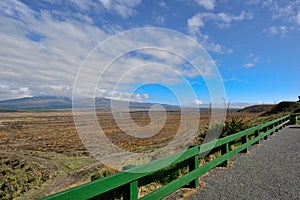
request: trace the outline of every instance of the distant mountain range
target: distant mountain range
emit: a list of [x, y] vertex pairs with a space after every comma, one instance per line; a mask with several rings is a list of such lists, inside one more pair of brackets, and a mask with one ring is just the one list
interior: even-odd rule
[[[0, 109], [10, 109], [19, 110], [26, 109], [24, 110], [43, 109], [72, 109], [72, 99], [67, 97], [55, 96], [35, 96], [33, 97], [28, 97], [17, 99], [6, 100], [0, 101]], [[113, 106], [120, 109], [128, 107], [128, 102], [119, 100], [115, 100], [104, 98], [98, 98], [93, 99], [83, 99], [76, 101], [73, 105], [77, 108], [89, 108], [94, 106], [93, 101], [95, 102], [95, 108], [101, 110], [107, 110], [111, 109], [111, 105], [113, 104]], [[146, 109], [151, 107], [154, 103], [129, 102], [129, 108], [134, 109]], [[160, 104], [166, 109], [170, 110], [171, 109], [177, 109], [180, 107], [166, 104]]]
[[[72, 99], [68, 97], [56, 96], [36, 96], [32, 97], [26, 97], [17, 99], [5, 100], [0, 101], [0, 110], [41, 110], [46, 109], [44, 110], [51, 109], [72, 109]], [[94, 99], [90, 98], [82, 99], [73, 102], [73, 106], [77, 108], [89, 108], [94, 106], [95, 103], [95, 109], [102, 110], [107, 110], [111, 109], [112, 103], [114, 107], [119, 109], [123, 109], [128, 107], [128, 101], [116, 100], [111, 99], [98, 97]], [[149, 109], [151, 106], [157, 104], [155, 103], [130, 102], [129, 103], [129, 109]], [[245, 103], [234, 103], [229, 105], [231, 109], [238, 109], [245, 108], [251, 104]], [[170, 110], [175, 109], [179, 109], [179, 106], [165, 104], [161, 104], [165, 109]], [[210, 104], [202, 104], [198, 106], [202, 109], [208, 109]]]

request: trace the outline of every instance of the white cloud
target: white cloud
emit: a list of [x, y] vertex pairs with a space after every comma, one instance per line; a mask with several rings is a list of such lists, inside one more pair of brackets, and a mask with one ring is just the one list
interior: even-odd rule
[[200, 100], [196, 99], [194, 100], [194, 104], [199, 105], [203, 104], [205, 103]]
[[22, 16], [23, 17], [30, 16], [34, 15], [35, 12], [29, 9], [28, 6], [18, 1], [14, 0], [13, 0], [8, 3], [10, 4], [7, 4], [3, 1], [1, 1], [0, 5], [1, 11], [7, 15], [14, 16], [14, 17], [18, 17]]
[[274, 1], [270, 0], [266, 1], [262, 0], [254, 0], [253, 2], [257, 5], [266, 8], [270, 11], [271, 18], [274, 24], [267, 28], [263, 31], [267, 36], [278, 35], [282, 37], [286, 37], [287, 33], [292, 31], [299, 30], [300, 20], [299, 12], [300, 2], [299, 0], [291, 1]]
[[300, 2], [299, 0], [288, 1], [270, 0], [249, 0], [244, 2], [248, 6], [253, 4], [256, 8], [260, 8], [264, 9], [265, 15], [271, 20], [268, 20], [267, 27], [263, 29], [263, 34], [268, 37], [273, 36], [280, 36], [281, 38], [285, 38], [289, 37], [288, 32], [300, 32], [300, 18], [299, 14]]
[[300, 25], [300, 11], [298, 11], [297, 18], [296, 17], [298, 25]]
[[96, 97], [109, 98], [109, 99], [120, 100], [127, 101], [142, 102], [149, 99], [149, 95], [146, 93], [142, 94], [138, 94], [129, 92], [122, 92], [124, 93], [117, 91], [109, 91], [97, 88], [96, 91]]
[[248, 63], [244, 64], [244, 67], [249, 68], [251, 68], [255, 66], [255, 64], [253, 63]]
[[233, 49], [229, 48], [227, 52], [229, 54], [233, 53], [235, 51]]
[[21, 87], [20, 90], [21, 93], [28, 93], [29, 92], [29, 88], [27, 87]]
[[93, 6], [94, 6], [96, 5], [91, 2], [93, 1], [89, 1], [75, 0], [71, 0], [72, 3], [76, 5], [79, 9], [84, 10], [85, 10], [85, 11], [89, 9]]
[[211, 41], [209, 41], [209, 37], [201, 32], [201, 27], [202, 29], [205, 25], [203, 18], [202, 20], [202, 15], [198, 13], [198, 14], [195, 15], [187, 21], [188, 31], [191, 35], [191, 36], [197, 40], [204, 46], [206, 50], [211, 51], [222, 54], [223, 53], [223, 49], [222, 46]]
[[253, 19], [253, 15], [250, 13], [244, 12], [246, 11], [241, 11], [239, 15], [234, 15], [226, 13], [219, 13], [216, 15], [208, 15], [207, 18], [212, 20], [216, 22], [217, 23], [219, 27], [223, 28], [224, 27], [230, 27], [233, 22], [237, 22], [247, 20], [251, 20]]
[[156, 16], [158, 17], [155, 17], [156, 22], [161, 25], [164, 25], [165, 23], [165, 17], [161, 16]]
[[193, 37], [199, 40], [202, 45], [205, 46], [208, 51], [211, 51], [222, 54], [222, 53], [226, 52], [226, 48], [222, 46], [211, 41], [210, 40], [208, 35], [204, 34], [203, 34], [202, 30], [205, 26], [206, 21], [212, 21], [220, 28], [226, 28], [231, 26], [233, 22], [237, 22], [245, 20], [251, 20], [253, 17], [253, 15], [244, 11], [241, 11], [239, 15], [234, 15], [226, 13], [221, 12], [221, 13], [214, 14], [216, 13], [198, 13], [193, 16], [187, 20], [187, 26], [189, 34]]
[[294, 30], [292, 27], [284, 26], [273, 26], [269, 27], [270, 28], [264, 30], [264, 31], [267, 35], [268, 37], [274, 35], [280, 35], [280, 37], [284, 38], [288, 32]]
[[31, 92], [28, 87], [18, 87], [14, 88], [7, 86], [1, 86], [0, 84], [0, 92], [1, 100], [11, 99], [12, 98], [19, 98], [32, 96], [31, 93]]
[[290, 18], [293, 14], [293, 9], [291, 4], [286, 4], [284, 8], [284, 6], [281, 6], [276, 3], [275, 4], [272, 9], [273, 10], [272, 19], [277, 19]]
[[160, 7], [164, 8], [168, 8], [168, 7], [165, 1], [164, 0], [160, 0], [159, 5]]
[[[38, 95], [43, 94], [56, 95], [60, 94], [70, 96], [71, 92], [71, 88], [78, 68], [83, 59], [92, 47], [100, 41], [108, 37], [108, 35], [100, 29], [74, 20], [66, 21], [61, 21], [55, 20], [50, 12], [44, 11], [40, 13], [36, 13], [22, 3], [13, 1], [8, 1], [4, 3], [1, 1], [0, 8], [1, 12], [6, 9], [6, 14], [0, 14], [2, 26], [0, 28], [0, 38], [1, 42], [0, 51], [0, 63], [1, 71], [0, 78], [1, 82], [7, 85], [6, 95], [2, 94], [0, 98], [14, 98], [32, 95]], [[68, 85], [60, 90], [59, 89], [60, 85]]]
[[250, 53], [245, 57], [255, 63], [257, 63], [259, 60], [261, 58], [253, 53]]
[[[86, 13], [90, 14], [91, 13], [98, 13], [96, 14], [102, 13], [106, 11], [119, 15], [124, 18], [127, 18], [136, 14], [137, 12], [136, 8], [141, 2], [141, 0], [125, 0], [127, 1], [119, 0], [100, 0], [90, 1], [74, 0], [69, 1], [72, 3], [73, 7], [76, 11], [80, 12], [80, 14], [84, 14], [86, 18]], [[70, 3], [67, 1], [60, 1], [59, 4], [61, 4], [65, 6], [70, 6]], [[73, 15], [73, 12], [67, 13], [70, 11], [66, 10], [67, 11], [63, 14]], [[59, 3], [56, 1], [49, 1], [49, 3], [55, 4]], [[64, 19], [64, 16], [60, 16], [63, 17]]]
[[253, 62], [257, 63], [258, 62], [260, 57], [258, 56], [257, 56], [253, 58]]
[[237, 82], [241, 82], [243, 81], [235, 77], [229, 77], [231, 78], [224, 79], [224, 82], [236, 81]]
[[205, 21], [211, 21], [215, 22], [218, 26], [222, 28], [224, 27], [228, 27], [234, 22], [236, 22], [246, 20], [251, 20], [253, 17], [253, 15], [244, 11], [240, 11], [242, 12], [238, 15], [234, 15], [222, 12], [217, 14], [213, 13], [198, 13], [189, 19], [188, 20], [187, 22], [189, 33], [193, 35], [199, 33], [201, 33], [201, 28], [205, 27]]
[[141, 3], [141, 0], [125, 0], [127, 1], [119, 0], [100, 0], [100, 1], [107, 10], [112, 12], [116, 12], [120, 15], [125, 18], [134, 15], [136, 12], [135, 7]]
[[194, 0], [194, 2], [201, 6], [202, 6], [208, 10], [213, 10], [215, 7], [215, 0]]
[[[26, 94], [29, 95], [48, 95], [71, 96], [75, 77], [80, 65], [87, 54], [100, 42], [108, 38], [111, 35], [91, 22], [87, 23], [88, 19], [84, 20], [78, 20], [72, 17], [82, 13], [73, 13], [73, 16], [68, 15], [62, 20], [56, 16], [62, 14], [57, 11], [46, 10], [34, 11], [24, 4], [20, 2], [10, 1], [2, 1], [0, 4], [0, 39], [1, 43], [0, 50], [0, 63], [1, 71], [0, 75], [1, 85], [1, 95], [0, 99], [22, 97]], [[108, 91], [112, 91], [115, 82], [122, 78], [123, 85], [119, 88], [119, 92], [123, 94], [121, 91], [129, 88], [133, 84], [141, 82], [149, 82], [159, 80], [166, 84], [173, 84], [182, 81], [179, 75], [188, 77], [203, 76], [209, 76], [212, 72], [212, 65], [205, 63], [200, 70], [200, 74], [190, 66], [182, 65], [183, 59], [179, 59], [171, 53], [163, 51], [150, 52], [146, 55], [154, 57], [151, 61], [142, 57], [127, 55], [116, 62], [114, 67], [109, 68], [105, 72], [108, 76], [102, 79], [103, 90]], [[187, 57], [192, 54], [195, 47], [187, 41], [183, 41], [169, 35], [158, 35], [149, 33], [149, 37], [145, 37], [145, 35], [140, 35], [137, 39], [140, 47], [148, 38], [157, 38], [155, 41], [161, 49], [171, 49]], [[86, 74], [85, 79], [89, 81], [91, 74], [100, 73], [104, 68], [101, 63], [112, 60], [111, 56], [116, 52], [129, 47], [135, 47], [135, 44], [125, 39], [122, 41], [116, 41], [108, 46], [105, 52], [98, 52], [97, 56], [90, 58], [89, 63], [91, 67], [90, 71]], [[161, 66], [149, 67], [155, 61], [159, 61], [165, 65], [171, 65], [177, 70], [178, 74]], [[81, 9], [90, 9], [88, 4], [81, 4], [76, 1], [78, 5]], [[133, 97], [136, 99], [147, 99], [149, 96], [141, 94]], [[133, 70], [135, 66], [148, 65], [148, 68], [144, 68]], [[109, 4], [113, 4], [119, 1], [105, 1], [109, 10]], [[137, 4], [127, 2], [126, 5], [132, 7]], [[201, 66], [202, 60], [194, 61]], [[123, 77], [123, 74], [131, 70], [132, 72]], [[123, 99], [125, 94], [118, 97]], [[175, 48], [171, 44], [176, 44]]]
[[147, 100], [148, 98], [149, 100], [149, 95], [147, 94], [143, 94], [143, 98]]
[[272, 6], [271, 5], [272, 14], [272, 18], [276, 20], [283, 21], [287, 27], [288, 23], [290, 26], [299, 25], [300, 25], [299, 20], [299, 14], [300, 10], [299, 9], [300, 5], [300, 1], [296, 0], [298, 1], [291, 1], [285, 2], [277, 1], [279, 2], [274, 2]]
[[249, 53], [247, 57], [252, 57], [256, 54], [253, 53]]
[[188, 29], [190, 34], [195, 35], [200, 33], [200, 30], [203, 26], [204, 28], [204, 22], [202, 18], [202, 14], [198, 13], [199, 14], [194, 15], [192, 18], [188, 19], [187, 23]]
[[242, 66], [246, 67], [244, 68], [251, 68], [255, 66], [258, 62], [260, 58], [260, 57], [256, 55], [253, 53], [249, 53], [246, 57], [246, 59], [250, 62], [248, 62]]

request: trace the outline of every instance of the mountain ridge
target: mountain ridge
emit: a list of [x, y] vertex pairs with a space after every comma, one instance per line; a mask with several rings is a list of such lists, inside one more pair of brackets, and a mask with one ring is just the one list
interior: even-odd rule
[[[122, 109], [128, 107], [128, 101], [119, 100], [97, 97], [95, 99], [89, 98], [77, 100], [73, 103], [71, 98], [62, 96], [34, 96], [32, 97], [26, 97], [15, 99], [4, 100], [0, 101], [0, 109], [12, 109], [16, 110], [21, 109], [29, 110], [34, 109], [72, 109], [72, 102], [74, 107], [79, 108], [90, 108], [95, 106], [96, 109], [103, 110], [107, 110], [111, 109], [112, 103], [114, 107]], [[137, 102], [129, 101], [129, 108], [134, 109], [134, 108], [139, 109], [148, 109], [157, 103], [149, 103]], [[164, 104], [160, 104], [166, 109], [178, 109], [179, 107], [174, 105]]]

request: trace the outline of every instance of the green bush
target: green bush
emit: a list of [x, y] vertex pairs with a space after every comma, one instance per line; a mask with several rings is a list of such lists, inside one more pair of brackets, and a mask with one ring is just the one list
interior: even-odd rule
[[221, 137], [225, 137], [232, 134], [242, 131], [251, 127], [249, 123], [248, 122], [244, 120], [243, 116], [237, 116], [226, 120], [225, 123], [218, 123], [210, 125], [205, 127], [200, 130], [195, 143], [196, 144], [198, 145], [203, 143], [205, 137], [206, 142], [208, 142], [217, 139]]
[[92, 181], [102, 178], [101, 174], [98, 172], [94, 174], [91, 176], [91, 181]]
[[207, 140], [210, 141], [216, 139], [218, 139], [220, 135], [221, 134], [222, 134], [224, 130], [224, 126], [226, 126], [222, 123], [217, 123], [212, 125], [208, 128], [208, 129], [206, 133]]
[[104, 170], [102, 173], [102, 176], [105, 177], [112, 175], [108, 170]]
[[49, 179], [49, 174], [44, 167], [37, 163], [13, 158], [4, 157], [0, 157], [0, 199], [14, 199], [33, 188], [38, 187], [43, 183]]
[[230, 118], [232, 119], [227, 119], [224, 126], [223, 131], [221, 135], [223, 137], [242, 131], [251, 127], [250, 126], [243, 118], [244, 117], [239, 116], [238, 117]]

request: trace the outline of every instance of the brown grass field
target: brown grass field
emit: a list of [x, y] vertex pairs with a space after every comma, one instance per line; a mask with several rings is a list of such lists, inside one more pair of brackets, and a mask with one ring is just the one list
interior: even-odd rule
[[[90, 155], [89, 151], [85, 148], [77, 134], [71, 111], [55, 111], [51, 112], [7, 112], [0, 113], [0, 199], [10, 199], [14, 198], [27, 199], [34, 199], [72, 187], [90, 181], [91, 175], [97, 172], [113, 173], [116, 171], [103, 165]], [[142, 149], [157, 148], [172, 139], [177, 132], [180, 122], [180, 112], [175, 111], [167, 112], [167, 119], [165, 125], [157, 135], [147, 139], [136, 138], [126, 135], [116, 124], [111, 113], [106, 111], [98, 111], [97, 115], [100, 124], [108, 138], [116, 145], [128, 151], [137, 151]], [[142, 111], [131, 111], [131, 118], [140, 126], [146, 126], [150, 121], [148, 114]], [[200, 118], [196, 122], [201, 129], [208, 124], [210, 119], [210, 115], [208, 111], [200, 113]], [[257, 113], [249, 113], [243, 115], [246, 120], [258, 115]], [[240, 115], [240, 113], [233, 112], [229, 112], [228, 118]], [[198, 138], [193, 142], [197, 143]], [[160, 117], [159, 112], [156, 117]]]

